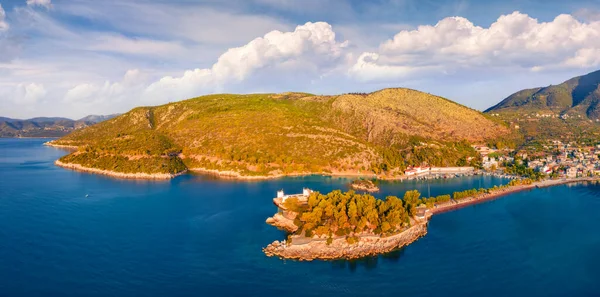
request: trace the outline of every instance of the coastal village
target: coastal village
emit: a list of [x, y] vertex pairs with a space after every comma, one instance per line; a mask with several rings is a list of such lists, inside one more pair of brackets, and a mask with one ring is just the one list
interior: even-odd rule
[[552, 140], [545, 144], [535, 147], [518, 151], [510, 150], [500, 150], [492, 149], [486, 146], [474, 146], [482, 158], [482, 166], [484, 170], [495, 172], [505, 172], [505, 167], [513, 165], [521, 165], [526, 167], [545, 176], [555, 178], [571, 178], [596, 176], [600, 175], [600, 144], [593, 146], [586, 145], [575, 142], [564, 143], [558, 140]]
[[[429, 220], [434, 215], [490, 200], [515, 192], [576, 182], [597, 182], [600, 174], [599, 146], [587, 146], [573, 142], [565, 143], [555, 140], [546, 144], [519, 150], [499, 150], [480, 145], [473, 146], [481, 157], [481, 168], [467, 167], [445, 168], [436, 168], [427, 166], [411, 167], [406, 170], [405, 178], [417, 178], [429, 176], [458, 176], [470, 174], [492, 174], [512, 178], [508, 184], [487, 189], [474, 189], [436, 197], [419, 198], [419, 193], [415, 191], [406, 192], [403, 200], [404, 207], [411, 203], [417, 203], [407, 208], [411, 210], [409, 219], [397, 227], [395, 232], [382, 234], [371, 231], [363, 231], [346, 235], [332, 234], [330, 229], [329, 235], [313, 235], [298, 225], [303, 219], [302, 215], [312, 195], [323, 195], [305, 187], [302, 193], [288, 195], [282, 189], [273, 200], [278, 209], [275, 215], [267, 219], [267, 223], [288, 232], [287, 240], [273, 242], [263, 249], [266, 255], [302, 260], [352, 258], [356, 258], [388, 252], [408, 245], [426, 235]], [[409, 192], [415, 192], [417, 196], [409, 201], [405, 198]], [[352, 186], [352, 188], [370, 192], [365, 189]], [[293, 199], [293, 203], [285, 203]], [[289, 209], [291, 204], [295, 209]]]

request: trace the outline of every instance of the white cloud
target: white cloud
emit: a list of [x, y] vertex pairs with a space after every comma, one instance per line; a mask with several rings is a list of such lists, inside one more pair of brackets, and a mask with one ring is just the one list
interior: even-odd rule
[[377, 53], [364, 53], [350, 70], [350, 74], [362, 80], [392, 79], [398, 77], [423, 73], [452, 73], [459, 70], [472, 69], [483, 70], [489, 67], [505, 68], [507, 67], [536, 70], [561, 67], [577, 67], [588, 68], [600, 65], [600, 61], [595, 55], [600, 47], [600, 21], [583, 23], [568, 15], [560, 15], [550, 22], [541, 22], [522, 13], [516, 12], [502, 16], [488, 28], [476, 26], [466, 18], [458, 17], [445, 18], [433, 26], [420, 26], [415, 30], [405, 30], [398, 33], [393, 38], [381, 44]]
[[587, 8], [584, 8], [577, 10], [573, 15], [583, 20], [584, 21], [596, 21], [600, 20], [600, 11], [598, 10]]
[[286, 32], [274, 31], [267, 33], [264, 37], [256, 38], [244, 46], [230, 49], [220, 56], [215, 64], [210, 68], [187, 70], [183, 76], [175, 78], [170, 76], [164, 77], [147, 88], [146, 93], [149, 97], [158, 98], [180, 99], [195, 95], [202, 90], [217, 90], [228, 82], [239, 82], [244, 80], [254, 72], [260, 69], [269, 68], [275, 72], [290, 67], [297, 71], [314, 71], [317, 78], [323, 72], [336, 67], [343, 54], [343, 49], [347, 46], [347, 42], [337, 42], [331, 26], [325, 22], [309, 23], [295, 28], [294, 32]]
[[49, 9], [52, 7], [51, 0], [27, 0], [26, 2], [28, 6], [32, 6], [30, 7], [37, 6], [41, 6], [46, 8]]
[[133, 99], [139, 98], [143, 89], [145, 88], [147, 80], [144, 74], [137, 69], [131, 69], [126, 72], [121, 81], [115, 82], [106, 81], [102, 84], [98, 85], [93, 83], [85, 83], [79, 84], [69, 89], [63, 98], [64, 102], [72, 104], [88, 105], [92, 105], [96, 104], [105, 105]]
[[12, 90], [10, 95], [16, 104], [21, 105], [33, 106], [46, 96], [47, 92], [43, 85], [34, 83], [27, 83], [29, 84], [20, 83], [15, 86]]
[[0, 32], [7, 31], [9, 28], [9, 26], [7, 22], [6, 21], [6, 14], [1, 4], [0, 5]]

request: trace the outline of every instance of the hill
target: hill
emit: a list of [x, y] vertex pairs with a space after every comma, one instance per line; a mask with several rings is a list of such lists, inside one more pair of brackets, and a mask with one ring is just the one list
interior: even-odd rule
[[113, 119], [74, 132], [52, 143], [75, 146], [80, 149], [60, 161], [114, 172], [173, 173], [188, 169], [203, 171], [215, 171], [236, 176], [278, 176], [290, 174], [322, 173], [339, 174], [397, 174], [409, 165], [418, 165], [423, 162], [440, 166], [465, 165], [468, 158], [476, 155], [469, 142], [483, 142], [511, 136], [508, 128], [478, 112], [443, 98], [408, 89], [387, 89], [369, 94], [348, 94], [332, 96], [318, 96], [302, 93], [236, 95], [227, 94], [210, 95], [154, 107], [140, 107]]
[[74, 120], [66, 118], [54, 117], [40, 117], [23, 120], [0, 117], [0, 137], [61, 137], [77, 129], [83, 128], [117, 116], [117, 114], [113, 115], [101, 116], [91, 115], [78, 120]]
[[577, 139], [594, 137], [598, 135], [600, 118], [600, 70], [588, 74], [570, 79], [558, 85], [523, 90], [515, 93], [489, 109], [485, 112], [499, 117], [520, 127], [525, 136], [532, 138], [544, 137]]

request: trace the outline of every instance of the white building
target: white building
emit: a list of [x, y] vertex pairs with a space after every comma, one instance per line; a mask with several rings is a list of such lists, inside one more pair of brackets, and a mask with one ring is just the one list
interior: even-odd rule
[[284, 202], [289, 198], [295, 197], [301, 199], [307, 199], [313, 191], [314, 190], [312, 190], [308, 188], [303, 188], [303, 192], [300, 194], [294, 194], [286, 195], [283, 190], [281, 190], [277, 191], [277, 198], [281, 198], [281, 202], [283, 203]]
[[428, 173], [430, 171], [430, 167], [413, 167], [406, 170], [405, 171], [405, 175], [410, 176], [419, 175], [424, 173]]

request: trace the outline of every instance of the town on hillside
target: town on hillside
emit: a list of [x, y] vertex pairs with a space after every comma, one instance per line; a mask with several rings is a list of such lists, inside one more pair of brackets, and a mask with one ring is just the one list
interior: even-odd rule
[[496, 173], [506, 173], [520, 176], [540, 178], [546, 177], [557, 178], [571, 178], [595, 176], [600, 175], [600, 144], [592, 146], [572, 141], [567, 143], [557, 140], [551, 140], [540, 144], [532, 145], [522, 149], [516, 150], [504, 150], [492, 149], [486, 146], [480, 145], [473, 146], [482, 157], [482, 167], [484, 170]]

